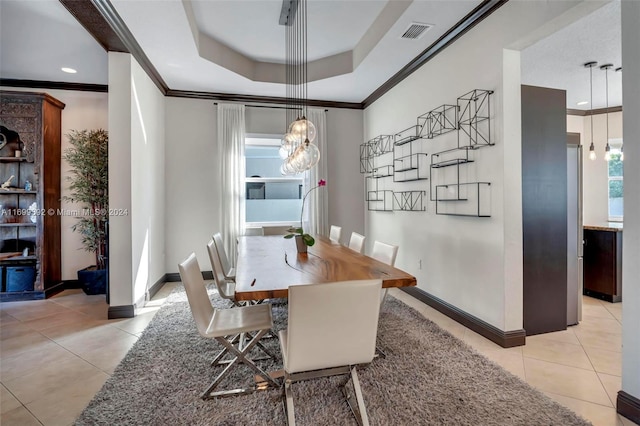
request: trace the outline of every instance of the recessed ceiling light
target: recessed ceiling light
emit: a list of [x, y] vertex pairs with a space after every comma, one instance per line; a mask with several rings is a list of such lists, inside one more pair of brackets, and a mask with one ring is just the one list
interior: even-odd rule
[[61, 70], [66, 73], [70, 73], [73, 74], [78, 72], [75, 69], [67, 67], [62, 67]]
[[586, 101], [582, 101], [577, 103], [578, 106], [586, 105], [590, 102]]

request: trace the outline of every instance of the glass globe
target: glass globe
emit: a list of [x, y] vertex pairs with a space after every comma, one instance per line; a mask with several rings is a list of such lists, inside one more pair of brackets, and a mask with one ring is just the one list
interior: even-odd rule
[[298, 141], [296, 137], [292, 134], [290, 133], [286, 133], [281, 140], [281, 146], [285, 148], [286, 150], [290, 150]]
[[278, 153], [281, 159], [285, 160], [289, 155], [289, 152], [290, 148], [285, 148], [284, 144], [283, 146], [280, 147]]
[[319, 150], [316, 145], [315, 145], [309, 141], [305, 141], [303, 145], [303, 162], [305, 165], [305, 170], [308, 170], [315, 166], [319, 162], [320, 154]]
[[303, 116], [302, 118], [299, 118], [290, 124], [289, 133], [293, 135], [301, 141], [307, 139], [311, 142], [315, 141], [316, 135], [316, 128], [314, 124]]
[[299, 173], [298, 167], [294, 158], [292, 157], [291, 157], [285, 161], [285, 171], [286, 169], [288, 175], [294, 175]]

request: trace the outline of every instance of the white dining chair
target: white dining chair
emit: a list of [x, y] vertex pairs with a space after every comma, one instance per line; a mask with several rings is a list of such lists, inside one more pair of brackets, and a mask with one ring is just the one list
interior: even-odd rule
[[[288, 321], [287, 329], [280, 331], [280, 340], [284, 366], [285, 392], [287, 421], [289, 425], [295, 425], [295, 419], [292, 384], [299, 381], [344, 374], [350, 374], [350, 378], [343, 386], [343, 391], [347, 398], [348, 403], [360, 425], [369, 424], [365, 405], [356, 370], [356, 365], [369, 363], [374, 359], [379, 312], [379, 296], [382, 284], [380, 279], [289, 286]], [[351, 380], [357, 402], [354, 406], [353, 397], [349, 397], [347, 386]]]
[[[256, 345], [264, 352], [273, 357], [269, 352], [259, 341], [273, 326], [271, 304], [254, 305], [229, 309], [217, 309], [213, 307], [207, 293], [205, 284], [195, 254], [193, 253], [179, 265], [179, 272], [186, 291], [188, 300], [199, 334], [205, 338], [216, 339], [224, 348], [211, 362], [212, 366], [226, 364], [225, 368], [214, 380], [201, 395], [201, 399], [206, 399], [251, 393], [266, 386], [278, 387], [277, 383], [251, 359], [247, 355]], [[214, 390], [238, 363], [243, 363], [253, 370], [263, 381], [253, 387], [214, 392]], [[232, 360], [222, 361], [223, 357], [228, 354], [233, 356]], [[246, 342], [241, 336], [249, 336], [250, 340]]]
[[354, 232], [353, 231], [350, 238], [349, 247], [349, 248], [357, 252], [362, 254], [364, 250], [365, 241], [366, 237], [358, 233]]
[[375, 240], [371, 256], [373, 258], [394, 267], [399, 246], [389, 244]]
[[[399, 246], [389, 244], [375, 240], [372, 252], [371, 257], [379, 261], [387, 264], [394, 267]], [[382, 290], [380, 297], [380, 309], [384, 304], [388, 291], [386, 288]]]
[[232, 266], [225, 249], [224, 242], [221, 233], [218, 232], [213, 235], [213, 239], [215, 243], [216, 252], [220, 260], [223, 276], [224, 274], [225, 279], [235, 281], [235, 268]]
[[240, 306], [242, 305], [235, 300], [235, 280], [227, 279], [222, 272], [223, 268], [217, 251], [215, 239], [211, 239], [207, 244], [207, 248], [211, 264], [214, 281], [221, 297], [231, 301], [234, 306]]
[[338, 243], [340, 243], [341, 233], [342, 229], [340, 226], [336, 226], [332, 225], [330, 229], [330, 233], [329, 237], [331, 241]]

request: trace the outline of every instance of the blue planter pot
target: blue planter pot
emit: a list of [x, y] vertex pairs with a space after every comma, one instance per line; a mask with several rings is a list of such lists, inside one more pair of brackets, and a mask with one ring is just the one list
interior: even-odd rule
[[77, 272], [79, 282], [81, 283], [83, 291], [88, 295], [104, 294], [106, 293], [107, 277], [107, 269], [99, 270], [95, 269], [91, 269], [96, 267], [94, 266], [83, 269]]

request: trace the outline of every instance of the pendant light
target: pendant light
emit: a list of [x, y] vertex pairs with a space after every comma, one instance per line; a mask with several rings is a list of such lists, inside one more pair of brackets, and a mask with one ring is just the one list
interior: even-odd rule
[[297, 174], [310, 169], [319, 163], [320, 153], [317, 147], [313, 142], [316, 138], [317, 132], [315, 125], [306, 117], [308, 113], [307, 90], [308, 71], [307, 54], [307, 0], [290, 0], [289, 7], [285, 18], [281, 17], [281, 24], [286, 25], [286, 78], [288, 107], [286, 117], [288, 125], [286, 132], [282, 139], [279, 154], [283, 161], [281, 168], [281, 174]]
[[605, 71], [605, 78], [606, 100], [606, 139], [605, 154], [604, 158], [607, 162], [611, 160], [611, 149], [609, 143], [609, 114], [608, 91], [608, 70], [613, 67], [613, 64], [605, 64], [600, 67], [600, 69]]
[[[592, 70], [594, 66], [597, 66], [597, 62], [591, 61], [584, 64], [584, 68], [585, 67], [589, 68], [590, 74], [590, 109], [593, 110], [593, 87]], [[595, 147], [593, 141], [593, 115], [591, 112], [590, 117], [591, 137], [591, 141], [589, 149], [589, 156], [590, 160], [595, 160], [597, 157], [595, 151]]]

